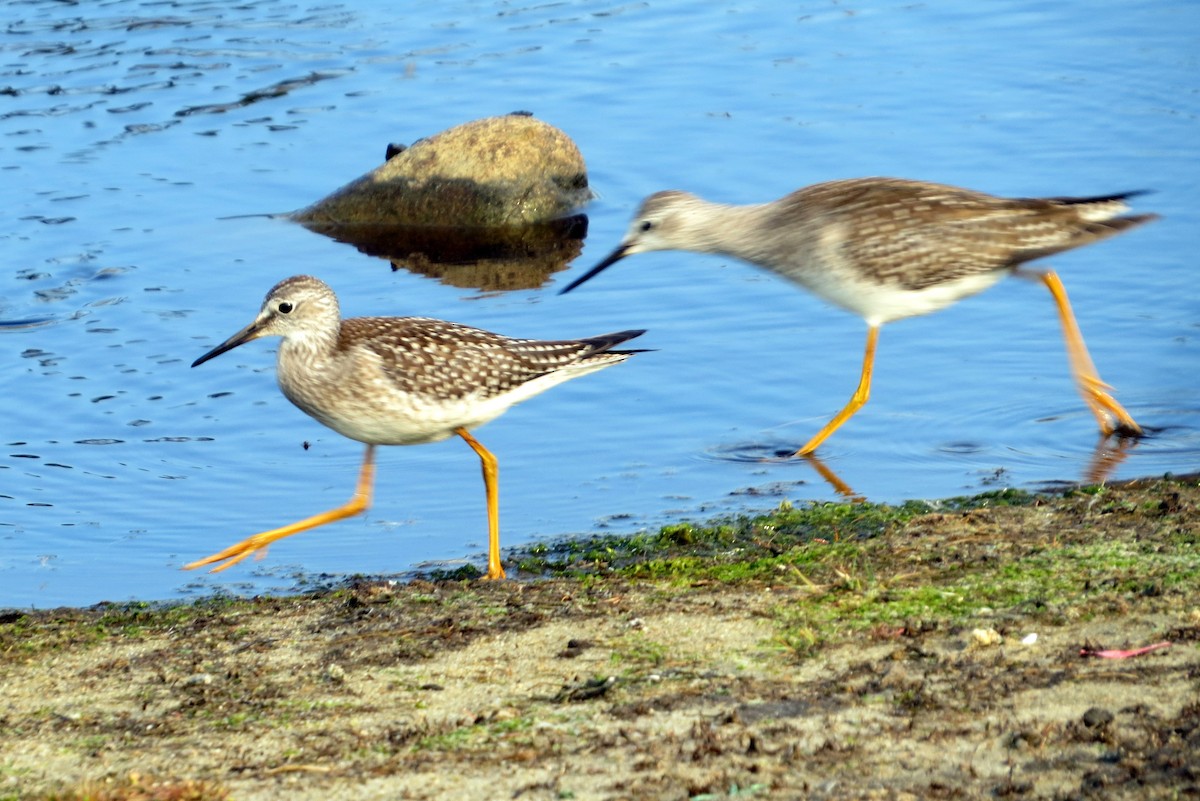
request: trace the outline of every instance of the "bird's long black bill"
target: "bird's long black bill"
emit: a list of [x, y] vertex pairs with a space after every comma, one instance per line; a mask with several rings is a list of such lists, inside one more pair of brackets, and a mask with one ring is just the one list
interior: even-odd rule
[[256, 320], [223, 342], [194, 361], [191, 366], [193, 368], [205, 362], [258, 337], [261, 324]]
[[558, 293], [560, 295], [565, 294], [587, 281], [624, 257], [628, 251], [628, 246], [623, 244], [619, 246], [610, 254], [599, 263], [583, 275], [569, 284]]

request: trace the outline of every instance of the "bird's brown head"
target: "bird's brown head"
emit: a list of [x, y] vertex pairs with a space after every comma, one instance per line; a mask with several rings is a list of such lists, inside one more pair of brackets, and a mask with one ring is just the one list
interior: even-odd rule
[[618, 247], [596, 265], [562, 289], [559, 294], [565, 294], [594, 277], [604, 270], [627, 256], [659, 250], [686, 249], [686, 240], [680, 236], [689, 219], [688, 210], [703, 202], [690, 193], [674, 190], [656, 192], [643, 201]]
[[303, 275], [290, 277], [278, 283], [269, 291], [256, 318], [248, 325], [194, 361], [191, 366], [195, 367], [243, 344], [265, 336], [301, 337], [331, 329], [335, 332], [340, 316], [337, 299], [332, 290], [318, 279]]

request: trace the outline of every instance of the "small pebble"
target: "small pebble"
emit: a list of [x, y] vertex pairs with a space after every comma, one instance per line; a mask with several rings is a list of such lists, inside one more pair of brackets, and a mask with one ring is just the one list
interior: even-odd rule
[[988, 647], [997, 645], [1003, 642], [1003, 638], [998, 632], [991, 628], [985, 629], [977, 628], [972, 631], [971, 636], [973, 645], [980, 647]]
[[1089, 728], [1098, 728], [1111, 723], [1114, 718], [1113, 714], [1108, 710], [1098, 707], [1092, 707], [1086, 711], [1082, 717], [1082, 722]]
[[184, 686], [204, 686], [213, 684], [215, 680], [214, 676], [210, 673], [198, 673], [188, 677], [183, 681]]

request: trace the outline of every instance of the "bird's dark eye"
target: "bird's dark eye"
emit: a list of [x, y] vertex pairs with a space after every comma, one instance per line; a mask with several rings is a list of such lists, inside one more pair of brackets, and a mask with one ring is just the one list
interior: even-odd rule
[[652, 229], [654, 225], [652, 221], [648, 220], [644, 220], [640, 225], [640, 229], [642, 232], [646, 232]]
[[290, 302], [284, 301], [279, 303], [277, 307], [278, 311], [282, 314], [290, 314], [295, 306]]

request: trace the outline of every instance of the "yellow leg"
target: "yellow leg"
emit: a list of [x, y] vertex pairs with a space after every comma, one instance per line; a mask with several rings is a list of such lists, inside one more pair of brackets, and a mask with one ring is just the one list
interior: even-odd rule
[[1128, 436], [1138, 436], [1142, 434], [1142, 429], [1129, 414], [1108, 392], [1112, 388], [1101, 380], [1088, 352], [1062, 283], [1053, 270], [1047, 270], [1039, 275], [1054, 298], [1063, 330], [1071, 370], [1081, 395], [1097, 419], [1102, 433], [1106, 436], [1116, 433]]
[[868, 328], [867, 340], [859, 383], [851, 398], [844, 408], [801, 448], [796, 452], [795, 456], [806, 456], [814, 452], [816, 448], [864, 405], [869, 397], [872, 371], [879, 329], [875, 324]]
[[504, 579], [506, 575], [501, 563], [498, 512], [498, 465], [495, 456], [473, 437], [465, 428], [460, 427], [454, 430], [476, 453], [480, 458], [485, 488], [488, 518], [489, 538], [488, 568], [486, 578], [492, 580]]
[[188, 570], [214, 563], [222, 562], [210, 572], [220, 572], [238, 563], [254, 552], [265, 548], [274, 541], [288, 536], [362, 513], [370, 506], [374, 476], [374, 445], [367, 445], [355, 493], [349, 501], [344, 505], [289, 525], [256, 534], [220, 552], [183, 566]]

